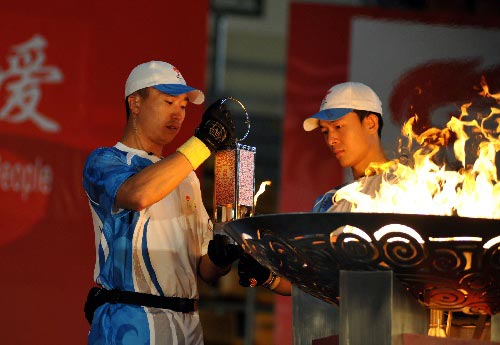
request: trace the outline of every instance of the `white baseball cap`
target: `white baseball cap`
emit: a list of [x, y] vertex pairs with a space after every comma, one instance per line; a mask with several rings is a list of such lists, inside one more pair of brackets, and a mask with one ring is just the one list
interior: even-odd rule
[[331, 87], [328, 91], [320, 106], [320, 111], [304, 120], [303, 127], [305, 131], [311, 131], [319, 126], [319, 120], [334, 121], [339, 119], [349, 113], [355, 110], [363, 110], [372, 112], [382, 114], [382, 104], [378, 96], [371, 88], [364, 84], [356, 82], [345, 82]]
[[204, 102], [205, 97], [202, 91], [186, 85], [186, 83], [179, 70], [171, 64], [160, 61], [150, 61], [136, 66], [131, 72], [125, 84], [125, 98], [134, 92], [147, 87], [152, 87], [164, 93], [171, 95], [178, 95], [186, 93], [188, 95], [189, 101], [195, 104], [200, 104]]

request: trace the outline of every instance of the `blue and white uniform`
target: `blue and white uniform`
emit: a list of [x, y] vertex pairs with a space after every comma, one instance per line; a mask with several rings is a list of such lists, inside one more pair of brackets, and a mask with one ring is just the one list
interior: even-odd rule
[[375, 197], [377, 192], [379, 192], [382, 182], [397, 184], [399, 178], [395, 173], [402, 165], [395, 163], [388, 169], [378, 174], [361, 177], [355, 181], [343, 184], [330, 190], [316, 199], [312, 212], [336, 212], [347, 213], [352, 211], [352, 206], [351, 202], [338, 196], [337, 192], [341, 191], [344, 187], [348, 188], [352, 187], [352, 183], [357, 183], [358, 187], [357, 192], [365, 194], [373, 198]]
[[[190, 173], [177, 188], [157, 203], [139, 212], [123, 209], [113, 210], [116, 195], [119, 188], [126, 179], [159, 160], [143, 151], [130, 148], [118, 142], [113, 148], [98, 148], [90, 154], [85, 164], [83, 176], [83, 185], [88, 197], [95, 231], [96, 259], [94, 281], [106, 288], [146, 293], [156, 295], [198, 299], [197, 278], [197, 266], [202, 255], [206, 254], [212, 233], [209, 227], [209, 218], [202, 202], [199, 180], [194, 172]], [[204, 344], [198, 312], [182, 313], [164, 309], [143, 307], [125, 304], [105, 304], [96, 310], [89, 335], [89, 344]]]
[[333, 198], [335, 194], [343, 185], [342, 186], [336, 187], [330, 190], [321, 196], [317, 198], [315, 202], [313, 207], [312, 212], [320, 213], [327, 212], [327, 211], [333, 204]]

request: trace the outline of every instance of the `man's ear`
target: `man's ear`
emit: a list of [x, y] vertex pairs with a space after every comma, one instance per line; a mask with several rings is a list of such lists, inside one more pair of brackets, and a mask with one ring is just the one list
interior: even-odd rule
[[139, 107], [141, 99], [140, 98], [137, 94], [132, 94], [134, 95], [129, 96], [127, 100], [128, 102], [129, 108], [132, 114], [137, 114], [139, 111]]
[[378, 122], [378, 118], [375, 114], [371, 113], [365, 117], [365, 124], [368, 129], [370, 132], [371, 133], [378, 133], [379, 124]]

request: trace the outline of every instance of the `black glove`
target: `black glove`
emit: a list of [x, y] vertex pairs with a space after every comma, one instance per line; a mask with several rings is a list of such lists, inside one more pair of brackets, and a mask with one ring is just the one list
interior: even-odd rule
[[266, 282], [269, 278], [271, 273], [269, 269], [262, 265], [254, 259], [248, 254], [242, 254], [240, 258], [238, 266], [239, 284], [245, 287], [252, 287], [259, 286]]
[[231, 117], [230, 111], [226, 107], [226, 103], [222, 103], [223, 99], [220, 99], [209, 106], [205, 111], [202, 117], [202, 121], [201, 122], [195, 131], [195, 136], [203, 142], [211, 152], [230, 146], [234, 141], [234, 136], [235, 126]]
[[215, 234], [213, 239], [209, 241], [208, 250], [208, 255], [211, 261], [216, 265], [222, 268], [225, 268], [233, 262], [239, 258], [240, 253], [240, 249], [238, 245], [231, 244], [229, 239], [226, 235]]

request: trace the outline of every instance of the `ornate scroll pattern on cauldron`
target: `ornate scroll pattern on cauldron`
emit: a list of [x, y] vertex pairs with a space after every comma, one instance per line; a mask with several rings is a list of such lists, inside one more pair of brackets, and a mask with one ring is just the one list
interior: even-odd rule
[[[251, 238], [242, 238], [241, 244], [244, 251], [251, 255], [262, 264], [283, 276], [286, 276], [292, 283], [311, 295], [331, 303], [337, 303], [338, 291], [338, 268], [332, 270], [332, 264], [338, 262], [329, 249], [329, 236], [321, 234], [309, 235], [307, 237], [285, 238], [278, 236], [271, 231], [262, 228], [258, 230], [258, 240]], [[332, 271], [332, 275], [321, 275], [320, 272], [327, 272]]]
[[[342, 268], [348, 270], [374, 270], [376, 265], [380, 260], [380, 251], [373, 241], [369, 241], [364, 237], [354, 233], [343, 232], [337, 236], [331, 235], [332, 244], [332, 248], [342, 262], [343, 263]], [[337, 228], [333, 233], [339, 232]]]
[[[330, 303], [338, 304], [339, 289], [339, 281], [340, 261], [331, 248], [328, 234], [313, 234], [315, 235], [301, 236], [292, 239], [290, 243], [295, 248], [300, 248], [301, 256], [307, 258], [306, 265], [302, 267], [302, 272], [294, 277], [293, 283], [304, 291], [318, 298]], [[329, 274], [321, 274], [321, 272], [329, 272]]]
[[461, 311], [472, 314], [495, 314], [500, 311], [500, 271], [495, 268], [495, 257], [492, 252], [498, 252], [498, 244], [495, 250], [483, 250], [483, 245], [486, 241], [433, 242], [426, 238], [426, 259], [405, 272], [399, 268], [393, 267], [396, 275], [414, 296], [418, 298], [422, 303], [430, 308], [444, 310]]
[[[226, 230], [246, 251], [262, 264], [290, 280], [296, 286], [316, 297], [330, 303], [338, 303], [339, 270], [384, 270], [391, 269], [404, 286], [425, 306], [435, 309], [458, 311], [474, 314], [495, 314], [500, 312], [500, 220], [415, 215], [375, 214], [302, 214], [258, 216], [231, 222]], [[398, 231], [405, 228], [409, 231]]]
[[411, 270], [425, 262], [427, 254], [422, 244], [418, 242], [416, 238], [404, 232], [395, 232], [393, 231], [381, 237], [376, 243], [382, 255], [380, 261], [382, 265], [397, 269], [402, 271]]

